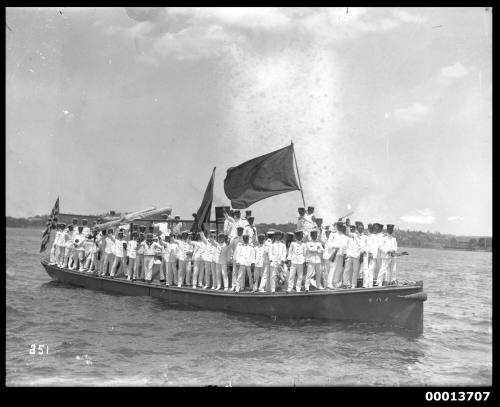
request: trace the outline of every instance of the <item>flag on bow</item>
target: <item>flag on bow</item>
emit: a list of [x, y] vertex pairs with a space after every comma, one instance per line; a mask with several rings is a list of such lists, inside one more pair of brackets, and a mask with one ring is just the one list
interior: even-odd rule
[[224, 190], [226, 195], [231, 201], [232, 207], [236, 209], [244, 209], [256, 202], [274, 195], [296, 190], [300, 190], [295, 175], [293, 165], [293, 143], [291, 145], [267, 154], [254, 158], [239, 165], [228, 169], [226, 177], [224, 181]]
[[46, 247], [50, 239], [50, 234], [52, 229], [56, 227], [57, 215], [58, 217], [59, 211], [59, 197], [58, 197], [52, 210], [52, 211], [47, 220], [46, 227], [43, 233], [42, 238], [40, 253], [41, 253], [46, 250]]
[[216, 167], [214, 167], [213, 172], [205, 191], [202, 202], [196, 214], [195, 220], [191, 228], [191, 232], [196, 233], [201, 230], [201, 225], [205, 223], [210, 221], [211, 207], [213, 199], [213, 191], [214, 179], [215, 171]]

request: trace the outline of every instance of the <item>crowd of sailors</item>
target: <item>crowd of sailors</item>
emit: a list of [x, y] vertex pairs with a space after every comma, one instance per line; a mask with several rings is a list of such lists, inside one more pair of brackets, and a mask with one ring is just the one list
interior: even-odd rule
[[163, 221], [149, 226], [125, 224], [98, 232], [100, 220], [95, 221], [91, 227], [85, 218], [80, 226], [76, 217], [69, 226], [59, 222], [49, 262], [60, 267], [114, 278], [123, 275], [129, 280], [152, 282], [154, 274], [159, 274], [160, 284], [239, 292], [246, 289], [256, 292], [297, 291], [315, 289], [333, 289], [370, 287], [396, 283], [397, 240], [393, 235], [394, 225], [388, 224], [385, 231], [381, 223], [368, 224], [366, 230], [363, 223], [358, 221], [352, 226], [349, 219], [340, 220], [332, 225], [323, 225], [322, 219], [314, 217], [314, 207], [298, 208], [297, 227], [294, 233], [284, 233], [279, 230], [270, 230], [259, 234], [249, 210], [243, 218], [239, 210], [226, 210], [222, 233], [202, 227], [201, 232], [195, 229], [185, 230], [179, 216], [162, 215]]

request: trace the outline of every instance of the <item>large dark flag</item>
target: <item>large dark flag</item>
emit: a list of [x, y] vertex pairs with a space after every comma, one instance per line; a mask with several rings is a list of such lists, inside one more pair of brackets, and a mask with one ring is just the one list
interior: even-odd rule
[[211, 208], [213, 199], [213, 190], [215, 171], [216, 167], [214, 167], [212, 175], [208, 184], [205, 191], [202, 202], [196, 214], [195, 220], [191, 228], [191, 232], [196, 233], [201, 229], [201, 225], [205, 223], [210, 221]]
[[231, 201], [232, 207], [236, 209], [245, 209], [256, 202], [274, 195], [296, 190], [300, 190], [295, 175], [293, 165], [293, 143], [291, 145], [276, 151], [258, 157], [245, 162], [235, 167], [228, 168], [224, 184], [224, 190], [226, 195]]
[[59, 197], [58, 197], [52, 210], [52, 211], [47, 220], [46, 227], [43, 233], [42, 238], [40, 253], [46, 250], [46, 247], [50, 239], [50, 234], [51, 230], [55, 228], [56, 226], [57, 217], [59, 213]]

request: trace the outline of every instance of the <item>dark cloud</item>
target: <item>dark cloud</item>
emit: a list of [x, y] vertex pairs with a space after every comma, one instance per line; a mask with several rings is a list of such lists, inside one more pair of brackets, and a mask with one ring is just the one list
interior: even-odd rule
[[164, 11], [165, 7], [125, 7], [127, 15], [132, 19], [141, 22], [154, 20]]

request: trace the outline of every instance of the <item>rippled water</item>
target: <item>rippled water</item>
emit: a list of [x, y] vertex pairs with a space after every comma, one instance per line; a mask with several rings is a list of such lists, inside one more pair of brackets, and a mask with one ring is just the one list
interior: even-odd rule
[[[6, 385], [23, 385], [160, 386], [210, 385], [353, 385], [357, 386], [488, 385], [492, 385], [492, 253], [408, 248], [410, 255], [399, 259], [399, 279], [422, 280], [429, 299], [424, 304], [424, 334], [416, 336], [379, 328], [368, 324], [302, 320], [294, 322], [204, 310], [190, 310], [169, 306], [161, 300], [149, 297], [125, 297], [52, 283], [39, 261], [40, 230], [7, 228], [6, 353]], [[49, 346], [48, 355], [30, 355], [29, 349], [32, 344]]]

